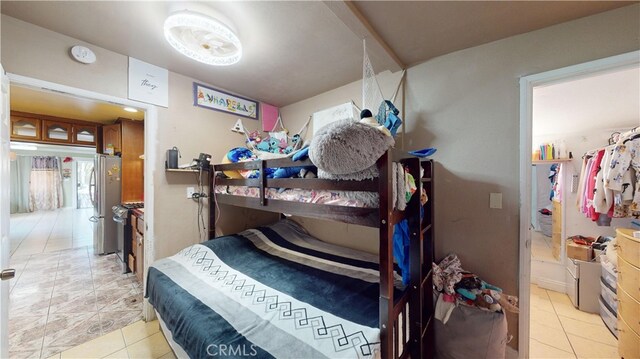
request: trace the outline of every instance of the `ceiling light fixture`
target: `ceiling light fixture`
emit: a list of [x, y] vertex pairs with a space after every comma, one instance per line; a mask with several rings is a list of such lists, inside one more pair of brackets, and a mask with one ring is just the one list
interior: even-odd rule
[[128, 112], [134, 113], [138, 112], [138, 110], [134, 108], [130, 107], [125, 107], [122, 109]]
[[240, 40], [232, 30], [218, 21], [202, 14], [191, 11], [182, 11], [171, 15], [164, 21], [164, 34], [166, 39], [172, 47], [184, 55], [195, 60], [206, 64], [218, 66], [227, 66], [237, 63], [242, 58], [242, 48]]
[[36, 145], [20, 143], [12, 143], [14, 142], [10, 143], [10, 149], [15, 150], [23, 150], [34, 151], [38, 149], [38, 148]]

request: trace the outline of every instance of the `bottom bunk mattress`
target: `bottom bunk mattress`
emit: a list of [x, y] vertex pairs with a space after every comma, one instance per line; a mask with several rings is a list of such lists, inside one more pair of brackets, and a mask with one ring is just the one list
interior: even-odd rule
[[245, 231], [239, 234], [221, 237], [188, 247], [173, 256], [157, 261], [149, 268], [146, 295], [168, 329], [173, 339], [191, 358], [252, 356], [262, 358], [367, 358], [376, 356], [379, 348], [378, 310], [379, 284], [378, 257], [321, 242], [308, 235], [295, 222], [284, 220], [273, 225]]

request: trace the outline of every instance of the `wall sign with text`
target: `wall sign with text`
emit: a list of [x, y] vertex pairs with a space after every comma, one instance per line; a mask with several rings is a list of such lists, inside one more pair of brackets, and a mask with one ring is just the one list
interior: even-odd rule
[[133, 58], [129, 57], [128, 86], [128, 98], [134, 100], [152, 104], [164, 107], [168, 107], [168, 70]]
[[194, 105], [197, 106], [241, 116], [256, 120], [258, 119], [258, 102], [238, 96], [229, 94], [225, 92], [196, 83], [193, 84], [194, 96]]

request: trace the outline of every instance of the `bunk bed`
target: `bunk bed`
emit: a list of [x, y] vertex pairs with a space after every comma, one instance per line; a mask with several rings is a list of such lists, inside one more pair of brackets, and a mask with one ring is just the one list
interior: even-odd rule
[[[303, 178], [271, 179], [265, 176], [265, 169], [298, 166], [313, 166], [312, 162], [293, 162], [288, 158], [237, 163], [212, 165], [209, 187], [210, 195], [209, 237], [214, 239], [204, 243], [211, 247], [218, 246], [225, 247], [229, 236], [215, 238], [215, 221], [217, 204], [222, 204], [361, 225], [379, 229], [379, 258], [374, 258], [376, 274], [379, 283], [374, 283], [373, 307], [364, 308], [351, 308], [352, 314], [362, 310], [370, 310], [366, 314], [370, 316], [371, 308], [378, 308], [376, 341], [368, 337], [355, 339], [356, 343], [362, 343], [356, 357], [407, 358], [432, 358], [434, 353], [433, 316], [433, 306], [431, 267], [434, 257], [434, 236], [433, 217], [434, 196], [433, 185], [434, 163], [430, 160], [423, 161], [415, 157], [408, 157], [391, 148], [375, 163], [380, 176], [376, 179], [361, 181], [343, 181]], [[286, 189], [316, 191], [357, 191], [377, 194], [379, 204], [375, 208], [364, 206], [309, 203], [279, 199], [269, 195], [269, 189]], [[174, 294], [173, 289], [163, 289], [162, 274], [152, 266], [149, 272], [146, 294], [158, 314], [165, 335], [178, 355], [199, 356], [195, 354], [182, 352], [184, 344], [173, 342], [172, 335], [176, 326], [182, 325], [175, 314], [168, 316], [160, 310], [162, 297]], [[397, 274], [394, 269], [393, 244], [393, 230], [395, 225], [407, 218], [410, 237], [410, 282], [400, 290], [397, 286]], [[395, 210], [392, 203], [392, 182], [393, 162], [400, 162], [416, 180], [418, 187], [417, 194], [413, 195], [404, 211]], [[234, 179], [217, 177], [213, 174], [235, 170], [259, 170], [259, 177], [251, 179]], [[195, 266], [210, 271], [211, 265], [208, 259], [197, 258], [199, 249], [187, 248], [175, 256], [191, 257]], [[235, 186], [239, 188], [258, 188], [259, 193], [245, 196], [221, 193], [215, 189], [225, 186]], [[283, 243], [275, 245], [269, 241], [271, 247], [285, 246], [274, 250], [289, 251], [296, 246], [293, 242], [276, 236]], [[251, 232], [259, 236], [269, 236], [270, 228], [259, 228]], [[426, 190], [428, 201], [424, 206], [419, 202], [422, 187]], [[347, 338], [348, 334], [342, 331], [336, 339], [338, 344], [354, 338]], [[193, 311], [193, 304], [186, 304], [184, 310]], [[303, 256], [319, 254], [306, 251]], [[359, 262], [366, 267], [370, 264], [364, 260]], [[336, 298], [325, 298], [328, 303]], [[246, 260], [251, 261], [252, 256], [248, 254]], [[217, 322], [211, 322], [210, 326], [217, 326]], [[316, 330], [327, 332], [325, 327]], [[290, 356], [297, 356], [291, 351]], [[327, 254], [319, 253], [326, 258]]]

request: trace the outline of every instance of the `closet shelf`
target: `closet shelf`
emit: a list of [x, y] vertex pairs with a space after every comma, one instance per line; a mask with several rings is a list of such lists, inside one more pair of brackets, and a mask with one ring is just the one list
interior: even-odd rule
[[534, 160], [533, 159], [532, 164], [543, 164], [556, 163], [569, 162], [573, 160], [572, 158], [564, 158], [560, 159], [542, 160]]

